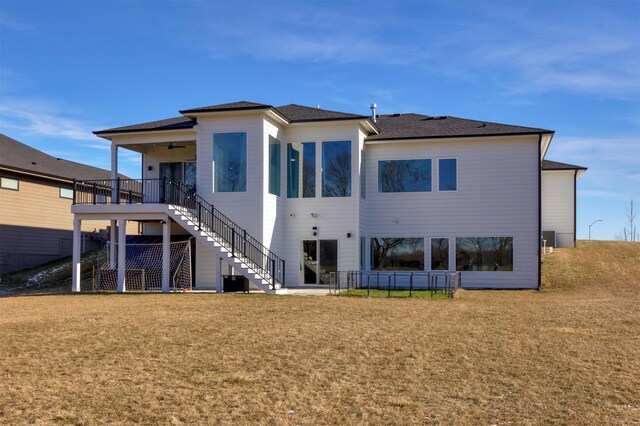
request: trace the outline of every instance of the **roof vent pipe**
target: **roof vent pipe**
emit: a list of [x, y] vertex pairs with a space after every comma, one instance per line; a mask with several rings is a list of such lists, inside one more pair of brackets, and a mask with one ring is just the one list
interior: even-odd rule
[[376, 110], [377, 106], [376, 103], [372, 103], [370, 106], [370, 108], [372, 112], [371, 118], [374, 123], [376, 122]]

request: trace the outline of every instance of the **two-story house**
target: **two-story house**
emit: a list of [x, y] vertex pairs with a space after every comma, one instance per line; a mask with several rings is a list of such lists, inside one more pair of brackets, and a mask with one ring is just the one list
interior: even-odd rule
[[[461, 271], [465, 288], [538, 288], [540, 281], [542, 218], [542, 163], [554, 131], [445, 116], [410, 114], [377, 115], [374, 104], [368, 116], [294, 105], [274, 106], [243, 101], [180, 111], [180, 117], [99, 131], [95, 135], [111, 140], [112, 180], [76, 182], [74, 207], [77, 250], [82, 221], [111, 219], [111, 241], [125, 241], [127, 221], [141, 221], [144, 235], [163, 235], [162, 288], [167, 292], [172, 275], [168, 245], [172, 235], [189, 234], [195, 237], [195, 288], [221, 288], [221, 275], [233, 269], [267, 292], [281, 292], [284, 286], [325, 285], [334, 271], [368, 271], [397, 272]], [[117, 159], [120, 148], [142, 153], [143, 176], [142, 180], [117, 180]], [[126, 290], [126, 246], [111, 252], [112, 263], [118, 269], [118, 291]], [[75, 250], [74, 264], [78, 267], [79, 251]], [[77, 279], [73, 290], [80, 291]]]

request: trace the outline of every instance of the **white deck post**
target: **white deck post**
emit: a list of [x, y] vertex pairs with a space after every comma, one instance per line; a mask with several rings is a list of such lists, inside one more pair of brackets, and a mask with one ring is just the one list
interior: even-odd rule
[[171, 222], [169, 217], [167, 216], [163, 223], [162, 263], [162, 293], [169, 293], [170, 289], [170, 248], [171, 226]]
[[121, 293], [126, 291], [125, 275], [126, 261], [126, 219], [119, 219], [118, 226], [118, 241], [119, 245], [118, 252], [118, 274], [117, 292]]
[[110, 265], [116, 265], [116, 256], [117, 250], [116, 252], [117, 234], [117, 220], [110, 220], [110, 234], [109, 238], [111, 243], [109, 249], [109, 261]]
[[82, 234], [81, 229], [81, 220], [74, 218], [73, 227], [73, 241], [72, 264], [72, 292], [79, 292], [81, 289], [81, 237]]

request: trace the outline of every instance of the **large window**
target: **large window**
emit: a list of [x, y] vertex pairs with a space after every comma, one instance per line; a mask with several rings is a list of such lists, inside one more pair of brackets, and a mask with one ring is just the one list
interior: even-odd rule
[[338, 141], [334, 142], [322, 142], [322, 197], [347, 197], [351, 196], [351, 141]]
[[430, 159], [420, 159], [416, 160], [382, 160], [378, 162], [378, 191], [382, 193], [395, 192], [429, 192], [432, 188], [432, 168]]
[[449, 270], [449, 238], [431, 238], [431, 270]]
[[457, 191], [457, 159], [439, 159], [438, 164], [438, 181], [439, 191]]
[[316, 169], [316, 146], [315, 142], [307, 142], [303, 143], [289, 143], [287, 146], [287, 198], [311, 198], [315, 197]]
[[213, 164], [214, 192], [241, 192], [246, 191], [247, 161], [247, 135], [243, 132], [235, 133], [218, 133], [213, 135]]
[[513, 237], [460, 237], [456, 239], [456, 271], [513, 271]]
[[1, 178], [0, 179], [0, 187], [6, 189], [15, 190], [19, 190], [19, 181], [15, 179], [7, 178], [3, 177]]
[[424, 238], [371, 238], [371, 270], [424, 270]]
[[281, 144], [279, 140], [269, 135], [269, 193], [280, 196], [281, 170], [281, 159], [280, 155], [281, 149]]

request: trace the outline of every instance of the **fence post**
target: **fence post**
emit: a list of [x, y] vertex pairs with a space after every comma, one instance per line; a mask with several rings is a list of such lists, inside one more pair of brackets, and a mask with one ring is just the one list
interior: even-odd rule
[[92, 204], [96, 204], [97, 195], [96, 184], [97, 183], [93, 182], [92, 187]]
[[410, 275], [410, 284], [409, 297], [412, 297], [413, 283], [413, 272], [411, 272]]
[[76, 191], [77, 187], [76, 180], [77, 179], [73, 178], [73, 195], [72, 204], [75, 205], [76, 203]]
[[201, 231], [202, 231], [201, 222], [201, 214], [202, 206], [200, 202], [198, 202], [198, 230]]
[[[116, 200], [115, 204], [120, 204], [120, 177], [118, 177], [116, 181], [116, 190], [115, 192], [116, 196]], [[113, 199], [112, 202], [113, 204]]]
[[160, 200], [158, 201], [162, 204], [165, 204], [165, 199], [166, 181], [166, 177], [163, 177], [159, 183], [160, 187], [160, 192], [159, 196]]

